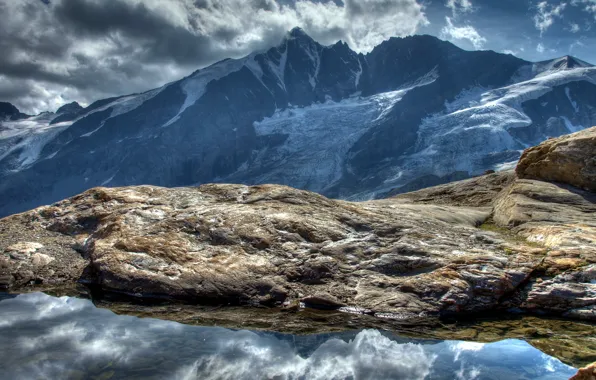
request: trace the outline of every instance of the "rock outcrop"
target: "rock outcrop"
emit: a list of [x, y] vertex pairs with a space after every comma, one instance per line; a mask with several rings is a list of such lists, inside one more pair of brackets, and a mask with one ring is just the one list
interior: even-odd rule
[[317, 194], [277, 185], [249, 186], [224, 184], [172, 189], [150, 186], [119, 188], [96, 188], [61, 202], [0, 220], [0, 285], [16, 291], [31, 284], [50, 285], [70, 284], [76, 280], [109, 291], [140, 298], [165, 298], [203, 304], [260, 305], [285, 305], [289, 311], [301, 306], [370, 314], [384, 318], [404, 320], [492, 311], [521, 310], [596, 321], [596, 228], [594, 194], [565, 185], [516, 178], [513, 172], [500, 172], [389, 199], [357, 203], [329, 199]]
[[596, 380], [596, 362], [590, 365], [580, 369], [576, 375], [570, 378], [570, 380]]
[[0, 121], [11, 121], [18, 120], [28, 117], [19, 111], [17, 107], [16, 107], [10, 103], [6, 102], [0, 102]]
[[517, 177], [525, 179], [535, 179], [565, 183], [587, 190], [596, 191], [596, 128], [591, 128], [556, 139], [550, 139], [535, 147], [528, 149], [524, 152], [516, 169]]

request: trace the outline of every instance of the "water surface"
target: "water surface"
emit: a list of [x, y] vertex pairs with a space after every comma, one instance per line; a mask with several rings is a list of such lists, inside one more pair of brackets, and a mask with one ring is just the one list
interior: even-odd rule
[[0, 378], [6, 379], [243, 379], [567, 379], [575, 373], [575, 369], [544, 353], [522, 340], [509, 339], [493, 343], [404, 338], [391, 333], [373, 329], [313, 335], [298, 335], [186, 325], [175, 322], [115, 314], [111, 310], [96, 308], [90, 300], [67, 297], [53, 297], [40, 292], [14, 296], [0, 295]]

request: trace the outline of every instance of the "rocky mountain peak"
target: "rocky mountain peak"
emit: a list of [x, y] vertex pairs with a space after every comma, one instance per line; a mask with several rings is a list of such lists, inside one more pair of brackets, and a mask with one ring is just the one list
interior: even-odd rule
[[288, 37], [291, 38], [295, 38], [312, 39], [302, 28], [298, 27], [294, 27], [294, 28], [290, 30], [287, 34]]
[[555, 66], [557, 68], [565, 69], [569, 69], [581, 67], [592, 67], [594, 66], [577, 58], [572, 56], [567, 55], [567, 56], [562, 57], [556, 61]]
[[78, 112], [84, 108], [77, 102], [75, 101], [70, 103], [69, 103], [62, 106], [56, 111], [57, 114], [70, 113], [74, 113]]
[[12, 104], [8, 102], [0, 102], [0, 120], [18, 120], [27, 117], [27, 115], [21, 113], [17, 107]]
[[429, 35], [389, 39], [367, 55], [355, 53], [345, 42], [323, 47], [298, 28], [288, 31], [283, 43], [238, 59], [223, 60], [182, 79], [145, 93], [99, 100], [80, 112], [43, 117], [17, 125], [4, 125], [15, 130], [0, 142], [0, 199], [12, 199], [0, 204], [0, 215], [7, 215], [58, 200], [94, 186], [119, 186], [143, 184], [174, 186], [219, 182], [251, 184], [268, 183], [285, 184], [342, 199], [370, 199], [417, 189], [510, 166], [524, 147], [594, 124], [596, 68], [553, 69], [552, 62], [532, 63], [511, 56], [488, 51], [466, 51]]

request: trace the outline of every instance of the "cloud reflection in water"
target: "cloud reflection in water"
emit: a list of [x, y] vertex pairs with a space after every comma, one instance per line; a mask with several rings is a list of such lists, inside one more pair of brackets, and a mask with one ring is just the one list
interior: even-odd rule
[[333, 334], [301, 336], [210, 327], [189, 326], [173, 322], [116, 315], [109, 310], [98, 309], [88, 300], [64, 297], [57, 298], [39, 292], [0, 300], [0, 350], [3, 354], [0, 364], [0, 379], [60, 378], [83, 378], [93, 376], [115, 379], [122, 378], [225, 379], [506, 379], [523, 375], [529, 379], [558, 379], [571, 376], [575, 370], [542, 353], [523, 341], [509, 340], [491, 344], [405, 339], [375, 330], [367, 330]]

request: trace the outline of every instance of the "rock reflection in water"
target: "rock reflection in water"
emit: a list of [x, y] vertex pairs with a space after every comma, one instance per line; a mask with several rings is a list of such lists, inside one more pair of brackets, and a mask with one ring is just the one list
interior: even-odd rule
[[574, 369], [546, 355], [523, 341], [509, 340], [490, 344], [450, 341], [404, 339], [379, 330], [364, 330], [341, 333], [302, 336], [211, 327], [189, 326], [173, 322], [116, 315], [108, 310], [95, 308], [91, 301], [66, 297], [52, 297], [42, 293], [32, 293], [11, 297], [0, 297], [0, 351], [3, 355], [0, 365], [0, 377], [7, 379], [52, 378], [80, 378], [117, 379], [121, 378], [228, 379], [503, 379], [556, 379], [567, 378], [575, 373]]

